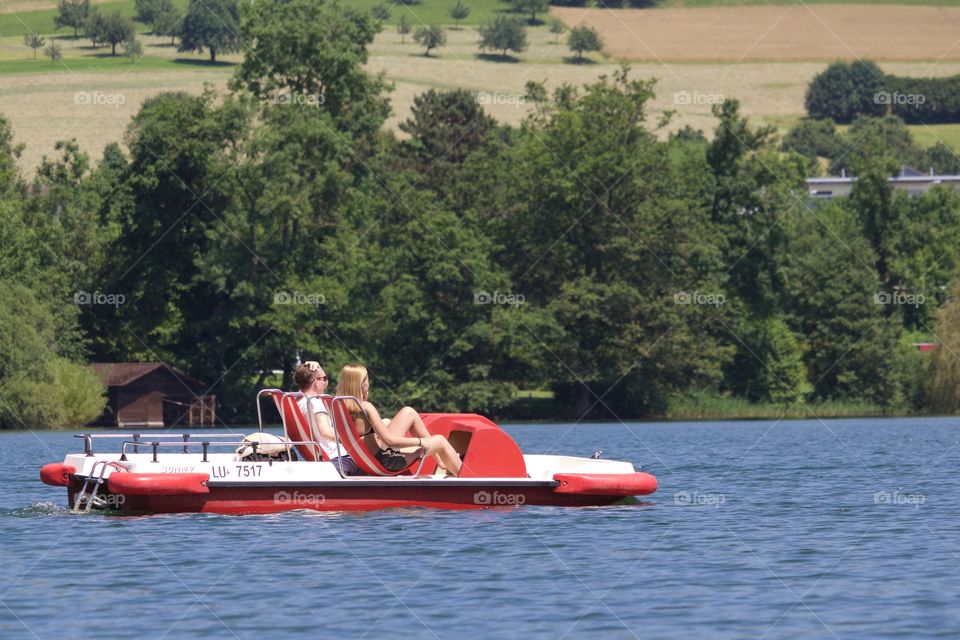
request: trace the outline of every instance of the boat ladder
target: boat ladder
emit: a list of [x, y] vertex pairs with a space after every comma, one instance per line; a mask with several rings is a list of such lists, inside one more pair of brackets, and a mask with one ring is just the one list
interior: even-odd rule
[[[99, 460], [94, 463], [80, 491], [76, 496], [71, 509], [71, 513], [89, 513], [93, 507], [103, 508], [107, 503], [104, 498], [98, 495], [99, 490], [105, 481], [104, 475], [108, 467], [113, 467], [125, 471], [128, 469], [120, 463], [104, 460]], [[98, 464], [100, 467], [99, 476], [97, 472]]]

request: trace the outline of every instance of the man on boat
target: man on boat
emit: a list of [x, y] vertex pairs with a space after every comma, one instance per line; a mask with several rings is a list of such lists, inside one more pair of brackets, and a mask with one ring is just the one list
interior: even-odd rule
[[314, 361], [307, 361], [300, 365], [294, 373], [294, 381], [305, 396], [298, 401], [299, 406], [305, 418], [309, 421], [310, 417], [308, 411], [313, 413], [314, 421], [318, 432], [317, 437], [318, 443], [326, 456], [339, 471], [342, 465], [343, 474], [347, 476], [363, 475], [357, 464], [349, 455], [344, 448], [337, 443], [334, 431], [326, 407], [323, 402], [318, 396], [324, 394], [329, 382], [328, 377], [318, 362]]

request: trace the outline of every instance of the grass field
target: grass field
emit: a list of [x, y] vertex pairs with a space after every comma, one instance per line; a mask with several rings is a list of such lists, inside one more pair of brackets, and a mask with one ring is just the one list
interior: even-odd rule
[[[621, 61], [615, 51], [622, 49], [631, 61], [633, 77], [658, 78], [650, 122], [661, 109], [677, 111], [670, 131], [687, 124], [711, 132], [715, 125], [709, 104], [718, 99], [739, 98], [743, 112], [757, 122], [774, 124], [784, 130], [803, 118], [803, 94], [810, 79], [824, 68], [811, 30], [807, 45], [779, 59], [769, 60], [765, 40], [779, 41], [777, 18], [794, 30], [804, 25], [815, 30], [817, 25], [797, 19], [797, 11], [812, 15], [805, 6], [774, 2], [786, 5], [708, 10], [726, 15], [726, 23], [700, 9], [628, 10], [552, 10], [568, 20], [626, 17], [644, 29], [664, 31], [662, 55], [645, 58], [636, 37], [604, 33], [609, 45], [603, 54], [590, 54], [587, 64], [570, 64], [570, 51], [543, 26], [529, 29], [529, 47], [512, 62], [498, 62], [480, 56], [474, 26], [448, 31], [448, 44], [428, 58], [408, 35], [404, 45], [393, 27], [387, 26], [371, 47], [370, 71], [383, 71], [396, 87], [390, 97], [395, 111], [387, 126], [394, 127], [408, 116], [413, 97], [427, 89], [463, 87], [475, 93], [488, 112], [503, 123], [518, 124], [528, 111], [522, 99], [527, 80], [545, 81], [551, 87], [564, 82], [579, 86], [616, 70]], [[108, 49], [91, 50], [87, 40], [67, 37], [65, 29], [56, 39], [64, 48], [65, 60], [52, 64], [23, 45], [21, 36], [0, 38], [0, 112], [12, 121], [16, 140], [28, 144], [20, 164], [29, 172], [59, 139], [74, 138], [96, 158], [107, 142], [121, 139], [130, 119], [144, 99], [162, 90], [202, 91], [205, 82], [224, 89], [239, 55], [224, 56], [222, 65], [208, 66], [205, 54], [179, 54], [167, 39], [141, 34], [147, 55], [135, 62], [107, 55]], [[866, 21], [861, 7], [816, 4], [813, 8], [835, 34], [858, 25], [866, 34], [881, 28], [912, 33], [911, 37], [886, 37], [883, 70], [907, 77], [960, 74], [960, 36], [944, 36], [945, 24], [960, 35], [960, 9], [917, 8], [926, 18], [924, 34], [910, 32], [909, 22], [900, 21], [904, 7], [871, 7]], [[4, 9], [17, 15], [0, 14], [0, 20], [49, 24], [39, 32], [51, 32], [53, 0], [5, 0]], [[916, 141], [925, 147], [941, 141], [960, 149], [960, 125], [912, 126]], [[447, 21], [446, 9], [454, 0], [425, 0], [409, 8], [426, 22]], [[467, 23], [479, 22], [509, 6], [499, 0], [465, 0], [474, 9]], [[753, 39], [730, 40], [730, 30], [763, 23], [750, 16], [761, 11], [771, 20]], [[116, 97], [108, 105], [78, 104], [74, 101], [85, 93]], [[917, 61], [934, 41], [945, 47], [933, 60]], [[108, 9], [119, 7], [132, 14], [132, 0], [102, 3]], [[696, 29], [709, 22], [712, 39], [696, 37]], [[354, 4], [373, 5], [377, 0], [352, 0]], [[684, 14], [688, 20], [675, 23], [674, 12]], [[408, 8], [395, 6], [392, 19]], [[682, 49], [673, 60], [670, 46]], [[658, 41], [641, 39], [650, 48]], [[935, 12], [946, 11], [949, 21]]]
[[812, 61], [865, 58], [881, 61], [927, 61], [934, 63], [959, 60], [960, 7], [902, 6], [868, 6], [851, 4], [809, 5], [797, 3], [789, 6], [713, 7], [694, 9], [618, 10], [555, 8], [552, 12], [569, 25], [582, 24], [594, 27], [602, 34], [607, 54], [619, 59], [673, 62]]

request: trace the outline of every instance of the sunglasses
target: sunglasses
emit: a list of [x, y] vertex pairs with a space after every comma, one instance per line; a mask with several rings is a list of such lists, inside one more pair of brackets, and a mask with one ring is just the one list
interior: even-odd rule
[[314, 380], [328, 381], [328, 376], [324, 375], [323, 376], [319, 376]]

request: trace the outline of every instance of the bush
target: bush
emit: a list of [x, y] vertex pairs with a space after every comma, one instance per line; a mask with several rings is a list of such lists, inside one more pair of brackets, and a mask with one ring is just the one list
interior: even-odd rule
[[832, 120], [808, 120], [802, 121], [787, 133], [782, 144], [783, 151], [793, 151], [808, 158], [814, 158], [818, 157], [831, 158], [836, 157], [844, 148], [840, 137]]

